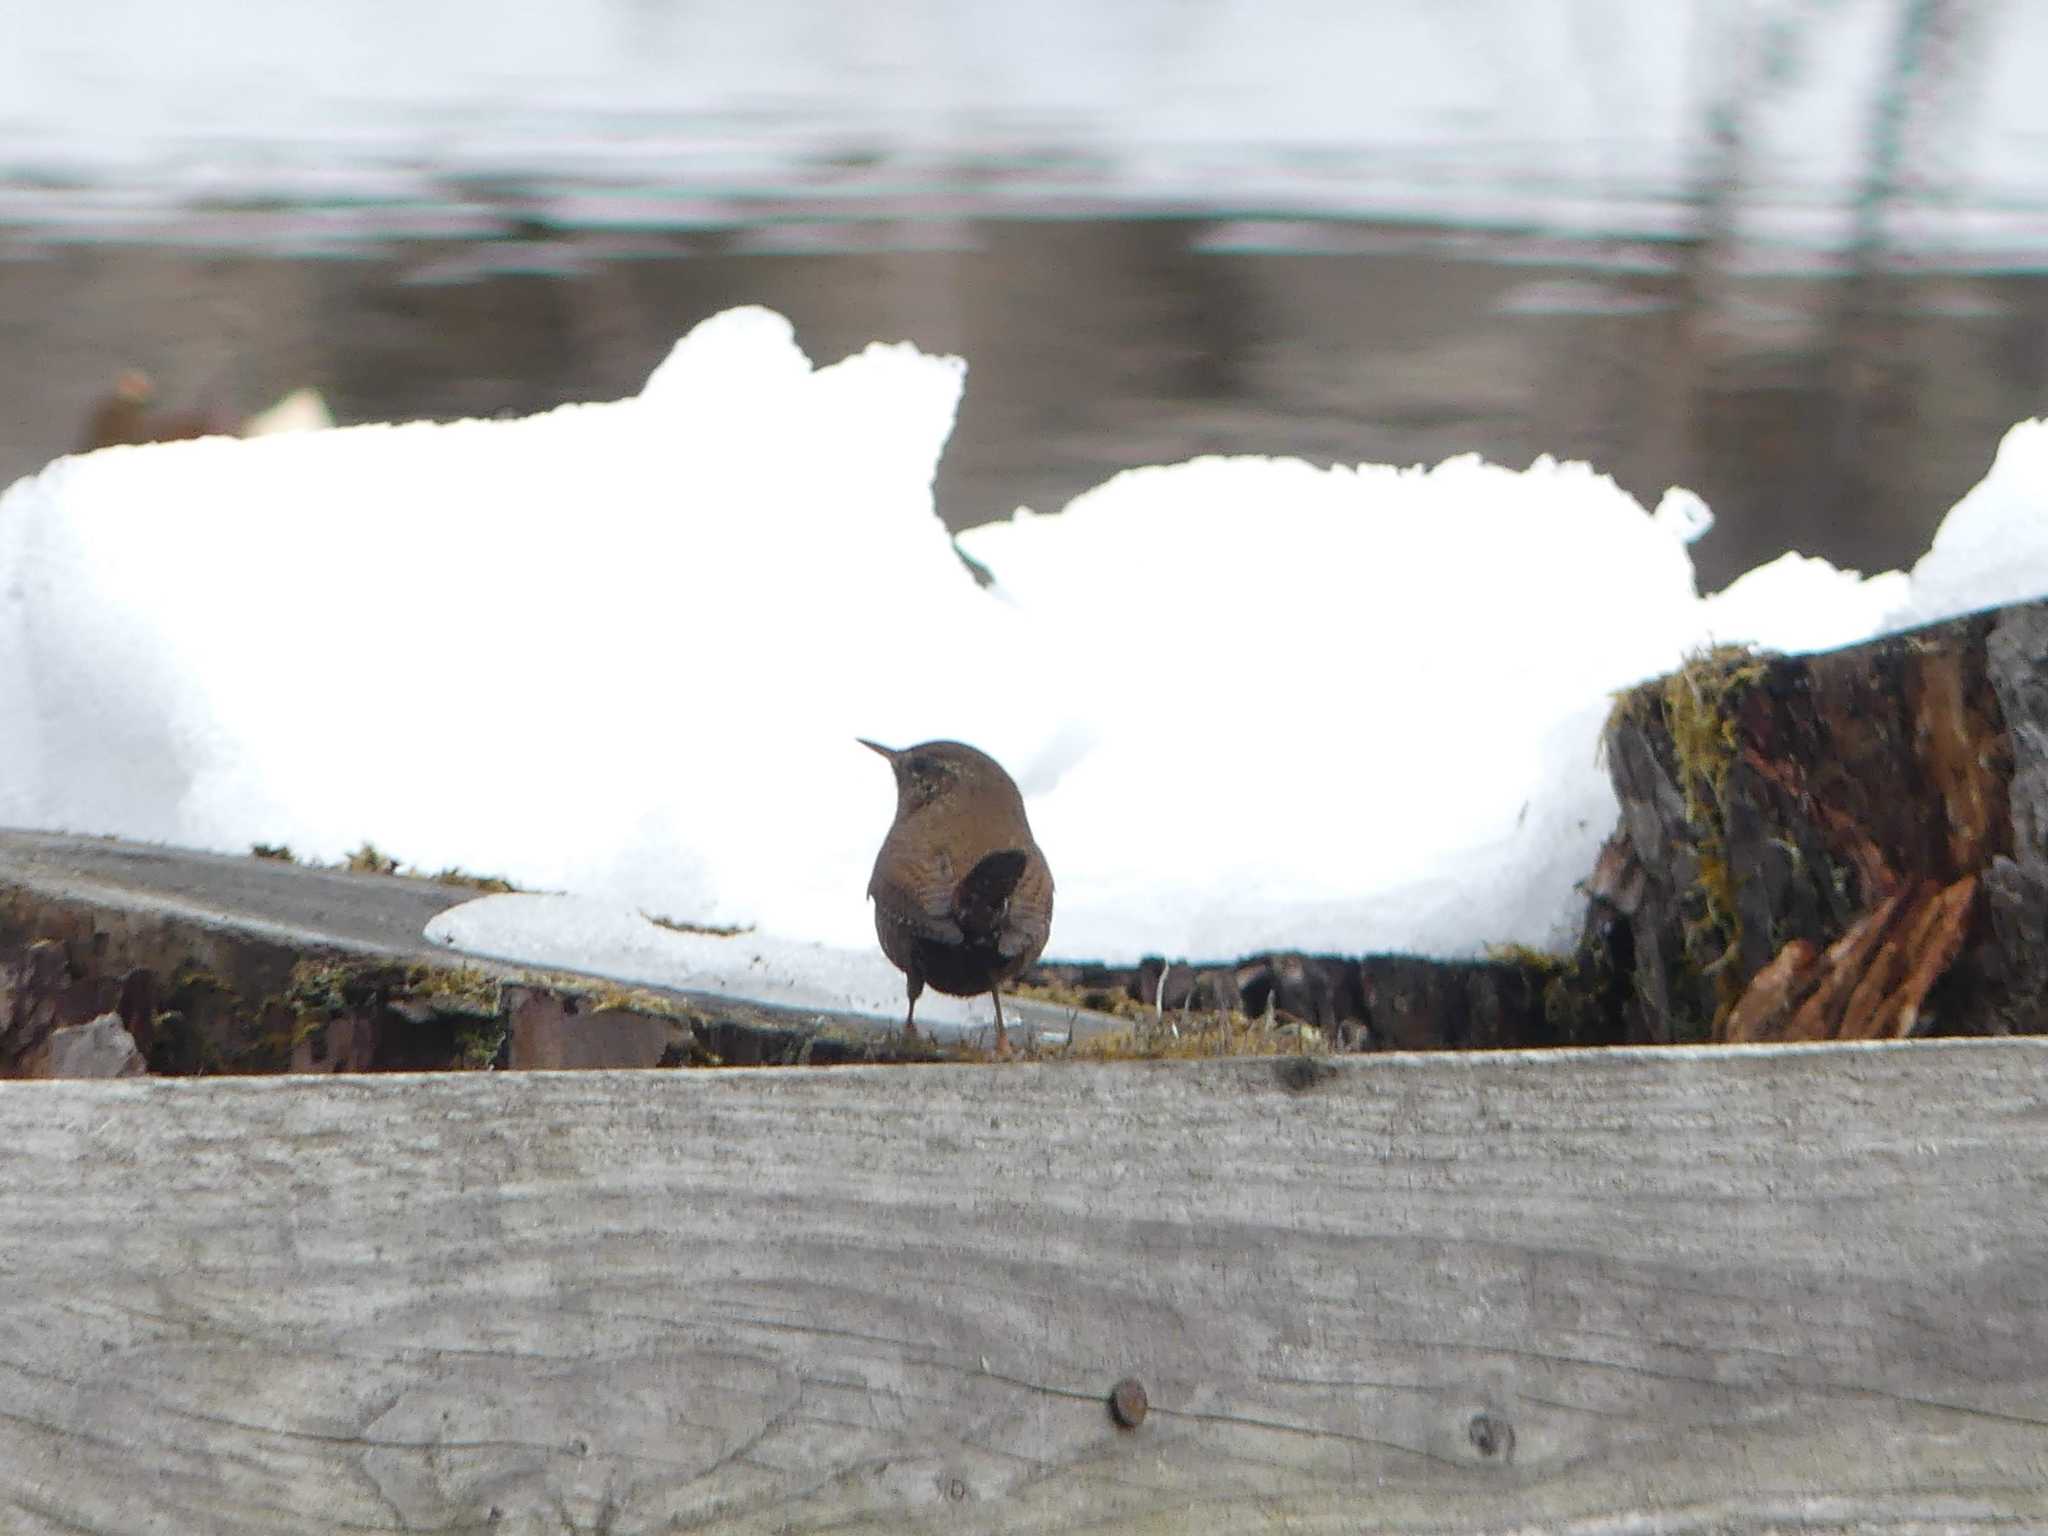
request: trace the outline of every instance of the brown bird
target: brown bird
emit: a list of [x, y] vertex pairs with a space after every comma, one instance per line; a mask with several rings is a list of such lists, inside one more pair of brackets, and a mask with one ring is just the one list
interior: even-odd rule
[[1009, 1051], [998, 988], [1037, 960], [1047, 941], [1053, 909], [1053, 880], [1046, 860], [1033, 839], [1019, 789], [1001, 766], [981, 751], [958, 742], [936, 741], [896, 750], [860, 739], [892, 764], [898, 792], [896, 817], [878, 855], [869, 887], [883, 953], [906, 975], [908, 995], [905, 1034], [915, 1035], [914, 1007], [925, 985], [955, 997], [989, 993], [995, 1005], [997, 1055]]
[[120, 374], [111, 392], [97, 403], [89, 417], [77, 451], [86, 452], [110, 446], [173, 441], [233, 433], [234, 427], [205, 410], [179, 413], [155, 410], [155, 388], [149, 376], [132, 368]]

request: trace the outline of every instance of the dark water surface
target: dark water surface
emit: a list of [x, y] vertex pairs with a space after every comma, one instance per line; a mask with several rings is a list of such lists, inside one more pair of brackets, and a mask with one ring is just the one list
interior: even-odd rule
[[716, 310], [751, 301], [787, 312], [812, 358], [828, 362], [873, 340], [906, 339], [969, 359], [966, 399], [937, 484], [940, 511], [955, 528], [1005, 515], [1020, 503], [1048, 512], [1119, 469], [1209, 453], [1295, 454], [1317, 461], [1429, 462], [1472, 450], [1517, 467], [1541, 453], [1592, 460], [1648, 504], [1674, 482], [1703, 494], [1720, 523], [1695, 552], [1706, 588], [1790, 547], [1869, 571], [1912, 561], [1947, 508], [1982, 475], [2012, 422], [2048, 411], [2048, 279], [2034, 275], [1893, 277], [1876, 282], [1712, 274], [1682, 247], [1556, 247], [1350, 226], [1272, 228], [1194, 219], [1096, 219], [635, 235], [538, 233], [530, 240], [421, 242], [321, 260], [135, 244], [0, 244], [0, 482], [30, 472], [75, 442], [87, 412], [123, 366], [147, 368], [165, 405], [246, 414], [300, 384], [320, 388], [340, 422], [515, 414], [635, 392], [678, 335]]

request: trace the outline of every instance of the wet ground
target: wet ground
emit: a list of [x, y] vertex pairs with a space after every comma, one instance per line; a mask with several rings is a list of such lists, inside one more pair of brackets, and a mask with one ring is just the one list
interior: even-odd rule
[[1681, 245], [1562, 244], [1359, 225], [1109, 218], [791, 225], [709, 233], [569, 233], [535, 227], [522, 239], [397, 241], [309, 259], [189, 246], [52, 242], [0, 235], [0, 483], [71, 447], [93, 402], [126, 365], [150, 370], [166, 404], [248, 413], [299, 384], [319, 387], [341, 422], [514, 414], [634, 392], [681, 331], [733, 303], [764, 303], [790, 314], [810, 355], [828, 361], [875, 339], [908, 339], [970, 360], [966, 400], [936, 486], [940, 512], [956, 528], [1004, 515], [1020, 503], [1048, 511], [1119, 469], [1209, 453], [1297, 454], [1319, 461], [1427, 462], [1469, 451], [1519, 466], [1540, 453], [1591, 459], [1647, 503], [1673, 482], [1704, 494], [1721, 524], [1695, 552], [1707, 588], [1789, 547], [1869, 570], [1915, 559], [1942, 513], [1980, 477], [2012, 422], [2048, 411], [2048, 279], [2033, 275], [1926, 276], [1855, 285], [1834, 278], [1719, 275]]

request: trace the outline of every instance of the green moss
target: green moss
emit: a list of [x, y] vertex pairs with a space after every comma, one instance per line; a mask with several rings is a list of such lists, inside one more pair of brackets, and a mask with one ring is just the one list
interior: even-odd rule
[[[407, 864], [381, 850], [372, 842], [366, 840], [361, 846], [346, 855], [340, 866], [323, 866], [314, 861], [307, 861], [307, 867], [341, 867], [353, 872], [423, 880], [464, 887], [490, 894], [513, 892], [520, 888], [501, 876], [478, 874], [453, 865], [429, 872]], [[289, 848], [278, 845], [256, 844], [251, 849], [253, 856], [297, 862]]]
[[520, 889], [504, 877], [480, 875], [451, 865], [428, 875], [409, 868], [399, 871], [408, 878], [423, 878], [438, 883], [462, 886], [489, 894], [509, 893]]
[[493, 975], [475, 967], [416, 964], [406, 973], [406, 991], [452, 1011], [472, 1012], [495, 1018], [502, 1010], [500, 981]]
[[1486, 958], [1497, 963], [1518, 966], [1547, 980], [1565, 974], [1570, 968], [1570, 962], [1566, 958], [1522, 944], [1491, 944], [1486, 947]]
[[1697, 881], [1704, 914], [1694, 928], [1698, 944], [1690, 951], [1712, 956], [1700, 969], [1714, 978], [1717, 1022], [1739, 999], [1742, 983], [1734, 964], [1742, 939], [1735, 881], [1727, 853], [1725, 802], [1728, 777], [1741, 749], [1737, 708], [1742, 695], [1762, 680], [1766, 664], [1745, 650], [1723, 647], [1691, 659], [1664, 683], [1665, 722], [1674, 748], [1687, 817], [1697, 845]]
[[391, 989], [402, 982], [406, 968], [394, 962], [341, 958], [325, 958], [301, 961], [293, 967], [282, 1001], [296, 1014], [325, 1017], [353, 1011], [366, 1011], [378, 1006]]
[[[1324, 1048], [1323, 1032], [1313, 1026], [1283, 1014], [1252, 1016], [1237, 1010], [1158, 1009], [1123, 992], [1097, 988], [1034, 984], [1012, 988], [1015, 996], [1051, 1005], [1107, 1014], [1126, 1022], [1126, 1027], [1106, 1030], [1049, 1050], [1027, 1049], [1023, 1054], [1047, 1059], [1098, 1060], [1185, 1059], [1224, 1056], [1296, 1054]], [[980, 1052], [972, 1052], [967, 1059], [986, 1059]], [[1024, 1029], [1026, 1039], [1036, 1032]]]
[[690, 1023], [701, 1022], [705, 1016], [680, 1001], [647, 990], [585, 978], [547, 978], [541, 982], [549, 989], [577, 999], [590, 1012], [619, 1011], [652, 1015]]
[[1310, 1054], [1326, 1049], [1323, 1031], [1299, 1021], [1249, 1016], [1239, 1012], [1168, 1012], [1163, 1017], [1152, 1015], [1126, 1029], [1110, 1030], [1043, 1052], [1025, 1052], [1048, 1059], [1090, 1061], [1150, 1060]]
[[455, 1031], [455, 1054], [452, 1065], [462, 1070], [487, 1070], [498, 1064], [509, 1037], [509, 1023], [499, 1018], [463, 1026]]
[[386, 1026], [405, 1029], [403, 1049], [415, 1060], [459, 1068], [480, 1068], [492, 1065], [502, 1052], [508, 1030], [498, 978], [478, 968], [353, 957], [327, 957], [296, 964], [279, 1002], [294, 1023], [293, 1040], [299, 1042], [336, 1017], [386, 1018]]
[[1618, 700], [1609, 724], [1625, 719], [1647, 729], [1660, 724], [1671, 745], [1679, 788], [1696, 855], [1695, 889], [1683, 899], [1687, 910], [1683, 949], [1698, 978], [1712, 983], [1716, 1022], [1738, 1001], [1742, 983], [1735, 963], [1743, 939], [1734, 872], [1728, 856], [1725, 806], [1728, 777], [1741, 752], [1740, 711], [1742, 699], [1765, 679], [1772, 659], [1743, 647], [1719, 646], [1695, 654], [1666, 679], [1634, 689]]
[[643, 916], [654, 925], [671, 931], [721, 937], [733, 937], [753, 932], [754, 924], [736, 925], [717, 925], [693, 923], [643, 911]]
[[1519, 968], [1537, 990], [1545, 1020], [1554, 1042], [1561, 1045], [1608, 1044], [1615, 1036], [1619, 1020], [1611, 1016], [1615, 981], [1606, 949], [1598, 945], [1585, 945], [1567, 957], [1516, 944], [1488, 945], [1488, 959]]
[[1139, 1023], [1152, 1020], [1156, 1010], [1152, 1004], [1140, 1002], [1122, 991], [1105, 988], [1074, 987], [1046, 984], [1019, 984], [1009, 989], [1007, 994], [1042, 1002], [1053, 1006], [1088, 1010]]
[[1612, 981], [1604, 949], [1589, 945], [1566, 957], [1520, 945], [1490, 945], [1486, 953], [1491, 960], [1519, 968], [1536, 989], [1552, 1040], [1561, 1046], [1606, 1043], [1614, 1037], [1617, 1021], [1609, 1016]]
[[299, 962], [293, 969], [282, 1000], [297, 1013], [373, 1012], [401, 999], [413, 999], [431, 1006], [436, 1011], [495, 1017], [501, 1010], [499, 979], [476, 967], [405, 963], [381, 959], [332, 957]]
[[1622, 1037], [1625, 1010], [1621, 1000], [1632, 993], [1636, 979], [1628, 973], [1617, 974], [1611, 951], [1603, 942], [1586, 943], [1545, 983], [1542, 996], [1545, 1021], [1556, 1044], [1567, 1046], [1610, 1045]]
[[187, 962], [173, 972], [152, 1022], [151, 1071], [167, 1075], [282, 1072], [290, 1066], [294, 1037], [288, 1014], [276, 1014], [260, 1003], [252, 1005], [217, 974]]
[[345, 856], [344, 865], [350, 872], [392, 875], [398, 873], [399, 865], [397, 860], [381, 852], [372, 842], [365, 840], [361, 846]]

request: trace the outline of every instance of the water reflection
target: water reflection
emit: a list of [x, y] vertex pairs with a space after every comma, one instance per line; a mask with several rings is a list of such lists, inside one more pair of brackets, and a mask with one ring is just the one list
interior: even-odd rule
[[953, 525], [1058, 505], [1119, 468], [1220, 451], [1419, 463], [1469, 451], [1517, 465], [1540, 453], [1591, 459], [1648, 502], [1673, 482], [1701, 491], [1722, 521], [1696, 554], [1709, 585], [1789, 546], [1869, 569], [1911, 560], [2014, 419], [2048, 410], [2041, 279], [2019, 273], [2048, 251], [2047, 98], [2037, 87], [2048, 7], [1905, 0], [1849, 5], [1646, 5], [1637, 0], [1288, 0], [1276, 6], [1046, 0], [1031, 8], [925, 0], [855, 11], [831, 0], [439, 0], [425, 7], [366, 0], [254, 11], [242, 0], [20, 8], [0, 68], [9, 124], [0, 207], [0, 479], [29, 471], [71, 443], [124, 368], [146, 369], [164, 407], [236, 421], [300, 384], [321, 388], [342, 421], [514, 413], [633, 391], [680, 331], [731, 303], [776, 305], [819, 359], [889, 337], [966, 355], [974, 371], [937, 494]]
[[937, 481], [941, 515], [960, 527], [1028, 505], [1045, 512], [1119, 469], [1209, 453], [1298, 454], [1316, 461], [1428, 462], [1468, 451], [1518, 465], [1541, 453], [1590, 459], [1648, 503], [1673, 482], [1704, 494], [1722, 523], [1696, 553], [1708, 586], [1790, 547], [1869, 570], [1911, 561], [1946, 508], [1982, 474], [2005, 427], [2048, 408], [2048, 285], [2034, 275], [1894, 277], [1863, 283], [1782, 276], [1700, 278], [1678, 247], [1584, 246], [1570, 265], [1507, 240], [1315, 225], [1298, 252], [1224, 220], [980, 221], [687, 235], [531, 232], [525, 240], [422, 242], [361, 259], [319, 261], [129, 245], [14, 248], [0, 270], [0, 477], [10, 480], [69, 448], [122, 367], [147, 368], [165, 404], [235, 420], [304, 383], [322, 389], [340, 421], [499, 415], [633, 392], [681, 331], [724, 306], [755, 301], [786, 311], [814, 359], [829, 360], [881, 337], [969, 358], [967, 398]]

